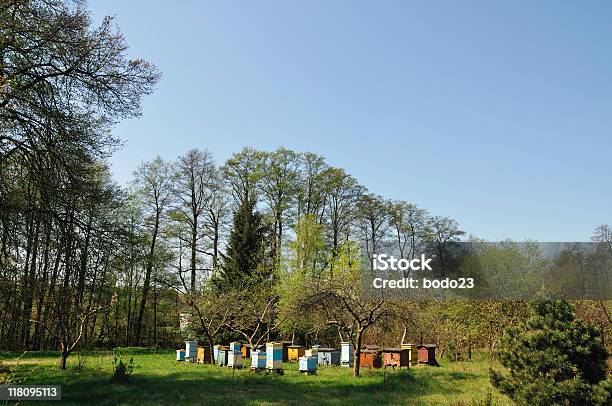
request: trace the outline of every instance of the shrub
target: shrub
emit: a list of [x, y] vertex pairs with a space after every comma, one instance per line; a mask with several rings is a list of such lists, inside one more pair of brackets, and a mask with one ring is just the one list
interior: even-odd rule
[[77, 364], [73, 366], [73, 368], [77, 373], [81, 373], [84, 370], [85, 366], [85, 359], [78, 351], [77, 353]]
[[568, 302], [562, 300], [533, 302], [532, 307], [532, 316], [524, 326], [507, 328], [503, 337], [501, 349], [498, 354], [502, 365], [509, 369], [510, 374], [504, 374], [490, 369], [490, 377], [492, 385], [507, 395], [519, 405], [591, 405], [610, 404], [609, 381], [605, 382], [606, 376], [608, 353], [602, 344], [601, 331], [596, 327], [575, 319], [573, 308]]
[[450, 341], [448, 344], [445, 352], [444, 353], [444, 358], [450, 362], [464, 361], [466, 357], [464, 356], [465, 350], [459, 346], [454, 342]]
[[114, 359], [113, 376], [111, 381], [119, 383], [124, 383], [128, 382], [130, 376], [132, 375], [134, 366], [134, 359], [130, 357], [129, 363], [126, 365], [120, 357], [115, 356]]
[[0, 360], [0, 386], [14, 383], [13, 380], [13, 375], [11, 369], [7, 366], [5, 366]]

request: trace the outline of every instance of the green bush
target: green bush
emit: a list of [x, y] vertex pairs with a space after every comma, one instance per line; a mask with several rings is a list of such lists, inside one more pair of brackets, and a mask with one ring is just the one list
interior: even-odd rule
[[129, 363], [126, 365], [120, 357], [115, 356], [114, 359], [113, 375], [112, 380], [113, 382], [122, 383], [126, 383], [129, 379], [133, 372], [134, 366], [134, 359], [130, 357]]
[[11, 369], [7, 366], [5, 366], [0, 360], [0, 386], [3, 385], [7, 385], [13, 383], [13, 377]]
[[465, 349], [459, 346], [454, 342], [449, 342], [445, 352], [444, 353], [444, 357], [447, 361], [452, 362], [464, 361], [466, 358], [465, 353], [466, 353]]
[[602, 343], [601, 331], [596, 327], [575, 319], [573, 308], [568, 302], [562, 300], [533, 302], [532, 307], [532, 316], [524, 326], [509, 327], [505, 332], [498, 355], [502, 365], [509, 369], [509, 375], [490, 369], [490, 377], [492, 385], [507, 395], [519, 405], [599, 405], [610, 404], [610, 382], [606, 380], [608, 354]]

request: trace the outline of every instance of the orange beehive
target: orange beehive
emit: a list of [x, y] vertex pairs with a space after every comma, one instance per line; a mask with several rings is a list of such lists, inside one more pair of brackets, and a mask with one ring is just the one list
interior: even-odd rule
[[244, 359], [250, 358], [251, 349], [251, 345], [247, 344], [246, 344], [241, 347], [241, 349], [242, 355]]
[[383, 363], [385, 367], [390, 366], [394, 369], [396, 366], [400, 368], [404, 366], [408, 368], [409, 366], [409, 350], [400, 348], [383, 348]]
[[360, 354], [360, 366], [368, 368], [381, 368], [383, 364], [382, 359], [382, 353], [380, 350], [372, 349], [363, 349]]

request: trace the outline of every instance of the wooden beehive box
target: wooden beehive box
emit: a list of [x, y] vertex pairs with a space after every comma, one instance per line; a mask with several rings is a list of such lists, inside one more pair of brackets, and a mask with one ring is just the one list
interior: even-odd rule
[[218, 354], [220, 345], [214, 345], [213, 348], [213, 352], [214, 362], [217, 363], [218, 361]]
[[317, 357], [309, 356], [303, 356], [299, 358], [299, 371], [302, 372], [308, 373], [312, 373], [316, 372], [317, 362]]
[[380, 350], [372, 349], [365, 349], [361, 351], [360, 358], [360, 366], [368, 368], [380, 368], [383, 366], [382, 357], [382, 353]]
[[242, 359], [242, 355], [241, 351], [235, 351], [229, 350], [228, 353], [228, 361], [227, 366], [233, 368], [237, 369], [241, 369], [243, 366]]
[[176, 360], [179, 361], [185, 361], [185, 350], [183, 349], [181, 349], [176, 351]]
[[296, 345], [292, 345], [288, 347], [288, 362], [296, 361], [297, 362], [301, 356], [305, 355], [305, 348], [304, 346]]
[[435, 366], [439, 366], [439, 365], [435, 357], [435, 350], [437, 346], [434, 344], [422, 344], [418, 346], [418, 359], [420, 364], [423, 364]]
[[304, 356], [318, 357], [318, 347], [319, 346], [308, 349], [307, 348], [304, 352]]
[[418, 345], [414, 343], [403, 343], [405, 344], [401, 344], [401, 348], [404, 349], [408, 350], [409, 363], [413, 365], [414, 365], [418, 364]]
[[254, 350], [251, 354], [251, 369], [257, 370], [266, 368], [266, 353], [267, 352]]
[[243, 359], [247, 359], [251, 357], [251, 346], [250, 344], [246, 344], [242, 346], [241, 350], [243, 358]]
[[342, 366], [347, 367], [351, 367], [353, 363], [354, 355], [354, 349], [352, 343], [348, 342], [341, 342], [341, 357], [340, 361]]
[[197, 350], [197, 340], [194, 340], [190, 341], [186, 341], [185, 344], [186, 345], [185, 352], [185, 360], [189, 362], [196, 362]]
[[385, 367], [390, 366], [394, 369], [396, 367], [409, 367], [409, 353], [408, 349], [396, 348], [383, 348], [383, 364]]
[[228, 362], [228, 357], [229, 347], [220, 345], [218, 347], [218, 354], [217, 365], [222, 366], [227, 366]]
[[266, 344], [266, 369], [271, 370], [278, 370], [282, 369], [283, 355], [283, 343], [279, 342], [270, 342]]
[[318, 347], [318, 365], [339, 365], [340, 361], [341, 351], [337, 349], [332, 348]]
[[291, 345], [293, 345], [293, 342], [291, 341], [284, 341], [280, 342], [282, 346], [282, 362], [288, 362], [289, 358], [288, 354], [288, 350]]
[[198, 346], [197, 351], [197, 355], [196, 357], [197, 363], [211, 363], [211, 356], [210, 347]]
[[240, 352], [241, 350], [241, 343], [239, 342], [231, 342], [229, 348], [231, 351], [235, 351]]

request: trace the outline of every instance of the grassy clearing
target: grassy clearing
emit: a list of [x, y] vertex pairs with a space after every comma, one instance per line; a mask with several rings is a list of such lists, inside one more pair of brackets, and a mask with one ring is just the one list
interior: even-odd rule
[[[360, 378], [353, 380], [350, 369], [338, 367], [321, 367], [316, 376], [304, 376], [299, 373], [295, 363], [284, 365], [285, 374], [281, 376], [264, 373], [253, 373], [247, 369], [234, 371], [228, 368], [176, 362], [174, 351], [159, 351], [155, 354], [141, 350], [131, 351], [126, 349], [121, 352], [123, 359], [135, 358], [134, 373], [128, 384], [111, 383], [113, 352], [93, 352], [81, 354], [82, 365], [79, 373], [77, 355], [71, 356], [68, 361], [68, 370], [62, 372], [57, 369], [58, 355], [54, 353], [29, 353], [17, 360], [14, 354], [4, 354], [0, 359], [20, 384], [61, 384], [64, 403], [78, 404], [94, 402], [98, 404], [214, 404], [267, 405], [306, 404], [345, 405], [349, 404], [370, 405], [388, 404], [423, 405], [476, 405], [486, 397], [490, 385], [488, 379], [489, 360], [482, 356], [470, 361], [454, 363], [442, 362], [441, 368], [421, 367], [401, 370], [363, 370]], [[508, 405], [511, 401], [492, 390], [493, 404]]]

